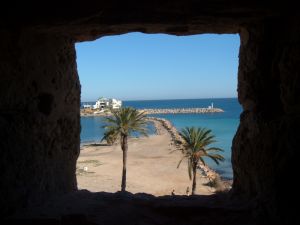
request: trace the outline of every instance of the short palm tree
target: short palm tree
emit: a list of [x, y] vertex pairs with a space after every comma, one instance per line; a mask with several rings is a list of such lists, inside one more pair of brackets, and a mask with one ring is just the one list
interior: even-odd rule
[[196, 194], [195, 193], [196, 185], [196, 170], [199, 163], [201, 162], [205, 165], [204, 157], [208, 157], [212, 159], [217, 165], [219, 162], [224, 160], [223, 156], [216, 153], [224, 150], [214, 147], [206, 147], [215, 142], [215, 136], [211, 134], [211, 130], [204, 128], [187, 127], [181, 130], [180, 134], [184, 140], [184, 148], [183, 152], [184, 156], [182, 158], [179, 162], [177, 167], [178, 169], [183, 159], [187, 157], [188, 163], [188, 171], [190, 180], [193, 179], [192, 188], [192, 195]]
[[128, 142], [128, 137], [131, 136], [132, 132], [137, 132], [142, 135], [147, 136], [147, 125], [146, 114], [139, 112], [135, 109], [130, 107], [126, 107], [116, 110], [112, 110], [112, 116], [104, 118], [106, 124], [104, 127], [106, 130], [103, 139], [110, 140], [116, 140], [119, 136], [120, 140], [121, 148], [123, 152], [123, 165], [122, 176], [121, 191], [125, 191], [126, 187], [126, 166], [127, 162]]

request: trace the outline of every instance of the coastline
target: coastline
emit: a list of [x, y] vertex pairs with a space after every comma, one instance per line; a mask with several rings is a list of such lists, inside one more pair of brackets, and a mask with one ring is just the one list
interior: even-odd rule
[[[168, 121], [164, 119], [150, 117], [148, 120], [154, 123], [156, 130], [156, 135], [152, 135], [148, 137], [130, 138], [129, 141], [127, 190], [133, 193], [145, 192], [157, 196], [170, 195], [174, 188], [177, 195], [186, 195], [186, 189], [191, 183], [188, 178], [186, 161], [179, 169], [175, 169], [182, 155], [181, 150], [180, 137], [175, 127]], [[87, 189], [91, 191], [100, 191], [115, 192], [119, 190], [120, 180], [122, 165], [122, 154], [119, 144], [108, 146], [103, 143], [95, 143], [89, 145], [85, 143], [81, 148], [80, 155], [77, 162], [77, 177], [79, 189]], [[219, 189], [208, 185], [213, 176], [217, 177], [217, 173], [210, 168], [201, 166], [200, 170], [203, 171], [197, 177], [198, 193], [202, 195], [208, 195], [216, 192]]]

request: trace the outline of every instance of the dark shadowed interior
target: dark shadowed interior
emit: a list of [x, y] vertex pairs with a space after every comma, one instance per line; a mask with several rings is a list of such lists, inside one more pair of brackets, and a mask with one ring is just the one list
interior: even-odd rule
[[[177, 0], [161, 2], [152, 0], [146, 3], [131, 1], [101, 1], [78, 4], [74, 2], [66, 6], [49, 1], [42, 1], [34, 5], [27, 3], [3, 6], [0, 15], [0, 144], [1, 186], [0, 211], [3, 219], [41, 224], [41, 220], [54, 224], [71, 224], [70, 221], [80, 221], [84, 224], [115, 224], [120, 221], [124, 224], [172, 224], [197, 224], [201, 221], [206, 224], [288, 224], [299, 219], [293, 206], [296, 201], [297, 190], [294, 184], [298, 176], [296, 165], [296, 153], [299, 141], [300, 109], [300, 15], [296, 7], [287, 1], [267, 4], [260, 1], [239, 1], [217, 0], [193, 1]], [[210, 33], [239, 33], [241, 38], [238, 79], [238, 99], [243, 108], [237, 133], [233, 141], [232, 154], [232, 163], [234, 174], [234, 180], [231, 193], [206, 197], [200, 196], [188, 200], [183, 197], [163, 197], [157, 198], [144, 194], [133, 195], [129, 193], [125, 194], [93, 193], [77, 190], [75, 170], [80, 146], [80, 85], [77, 73], [75, 43], [97, 39], [102, 36], [120, 34], [134, 31], [183, 35]], [[51, 210], [58, 217], [45, 216], [41, 218], [37, 211], [50, 200], [60, 205]], [[75, 210], [66, 210], [76, 204], [81, 205]]]

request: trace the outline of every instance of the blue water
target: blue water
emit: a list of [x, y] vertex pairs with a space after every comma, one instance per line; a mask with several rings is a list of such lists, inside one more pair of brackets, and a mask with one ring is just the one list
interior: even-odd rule
[[[140, 109], [145, 108], [186, 108], [207, 107], [213, 102], [215, 107], [221, 108], [225, 111], [224, 113], [206, 114], [161, 114], [151, 115], [158, 117], [165, 118], [171, 121], [178, 130], [187, 126], [199, 126], [211, 129], [216, 138], [217, 142], [213, 145], [221, 148], [224, 150], [223, 154], [226, 160], [218, 166], [209, 159], [207, 159], [207, 164], [221, 174], [222, 178], [232, 179], [231, 154], [231, 150], [232, 140], [239, 124], [239, 115], [243, 111], [236, 98], [227, 98], [225, 99], [198, 99], [176, 100], [127, 101], [122, 102], [124, 106], [129, 106]], [[101, 117], [81, 117], [81, 143], [100, 141], [103, 134], [103, 122]], [[153, 124], [148, 127], [152, 131], [149, 133], [154, 133]]]
[[[103, 136], [105, 130], [104, 130], [103, 126], [104, 124], [103, 117], [96, 117], [98, 116], [92, 117], [93, 116], [89, 117], [81, 117], [81, 132], [80, 136], [82, 144], [87, 143], [96, 142], [100, 142]], [[147, 125], [148, 134], [151, 135], [155, 133], [155, 128], [153, 124], [149, 123], [148, 127]], [[139, 134], [135, 132], [130, 135], [137, 138], [139, 136]]]

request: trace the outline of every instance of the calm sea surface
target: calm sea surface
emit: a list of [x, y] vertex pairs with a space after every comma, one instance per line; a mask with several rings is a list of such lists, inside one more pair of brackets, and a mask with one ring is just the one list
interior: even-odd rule
[[[216, 138], [217, 142], [213, 145], [224, 149], [223, 154], [226, 160], [218, 166], [214, 164], [211, 160], [207, 159], [207, 163], [214, 169], [221, 174], [222, 178], [232, 179], [231, 154], [231, 150], [232, 140], [239, 124], [239, 115], [243, 111], [236, 98], [227, 98], [225, 99], [197, 99], [175, 100], [158, 100], [136, 101], [124, 101], [123, 106], [129, 106], [140, 109], [147, 108], [187, 108], [208, 107], [213, 101], [214, 107], [221, 108], [225, 111], [224, 113], [206, 114], [162, 114], [150, 115], [157, 117], [165, 118], [171, 121], [178, 130], [187, 126], [199, 126], [211, 129]], [[102, 117], [81, 117], [81, 143], [92, 142], [98, 142], [102, 137], [104, 131], [102, 127], [103, 125]], [[149, 125], [150, 133], [154, 133], [154, 127]]]

